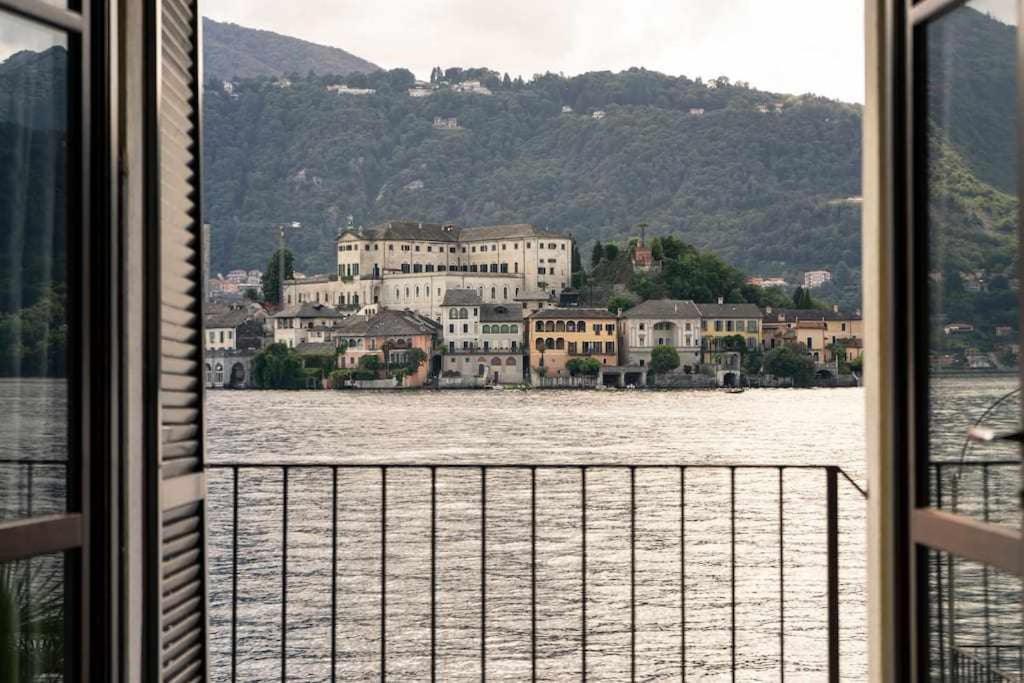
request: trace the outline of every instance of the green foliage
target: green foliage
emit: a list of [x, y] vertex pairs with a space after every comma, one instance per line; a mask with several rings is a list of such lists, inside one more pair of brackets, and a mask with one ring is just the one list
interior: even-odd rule
[[745, 353], [742, 360], [742, 369], [745, 374], [750, 375], [756, 375], [761, 373], [764, 356], [763, 352], [756, 350], [750, 350]]
[[373, 373], [375, 379], [377, 373], [380, 372], [383, 367], [380, 357], [376, 355], [364, 355], [359, 358], [358, 367], [361, 371]]
[[612, 261], [616, 260], [619, 256], [620, 250], [618, 246], [614, 244], [607, 244], [604, 248], [604, 259], [608, 261]]
[[45, 377], [65, 377], [67, 369], [67, 334], [66, 289], [62, 284], [41, 292], [32, 306], [9, 314], [0, 313], [0, 376]]
[[305, 388], [306, 373], [304, 369], [302, 360], [294, 350], [281, 343], [277, 343], [269, 346], [258, 353], [253, 361], [253, 379], [256, 386], [263, 389], [298, 389]]
[[406, 355], [407, 360], [404, 369], [407, 374], [415, 374], [427, 359], [427, 354], [419, 348], [413, 348], [408, 351]]
[[329, 376], [332, 388], [336, 390], [340, 390], [346, 388], [345, 383], [352, 378], [352, 371], [348, 369], [335, 369]]
[[630, 297], [621, 295], [617, 295], [609, 299], [607, 306], [610, 313], [618, 313], [618, 311], [625, 311], [635, 305], [635, 300]]
[[[280, 266], [280, 250], [276, 250], [271, 257], [264, 272], [262, 281], [263, 295], [265, 301], [275, 305], [280, 302], [280, 280], [278, 271]], [[288, 280], [294, 278], [294, 257], [290, 250], [284, 249], [284, 279]]]
[[810, 310], [811, 309], [819, 308], [820, 306], [813, 298], [809, 289], [798, 286], [792, 296], [792, 307], [798, 309]]
[[720, 337], [718, 341], [718, 349], [723, 352], [733, 352], [742, 354], [746, 354], [748, 350], [745, 339], [742, 335], [727, 335], [729, 336]]
[[763, 361], [764, 372], [775, 377], [791, 379], [796, 386], [809, 386], [813, 383], [814, 375], [814, 363], [807, 355], [789, 346], [783, 346], [774, 349], [765, 354]]
[[600, 373], [601, 367], [601, 363], [597, 359], [586, 357], [571, 358], [566, 364], [566, 368], [572, 377], [580, 376], [591, 377], [595, 377]]
[[592, 250], [591, 261], [591, 267], [596, 268], [604, 258], [604, 248], [600, 241], [596, 241]]
[[672, 345], [659, 345], [654, 347], [651, 354], [650, 368], [654, 372], [660, 374], [676, 369], [680, 366], [680, 359], [677, 351]]

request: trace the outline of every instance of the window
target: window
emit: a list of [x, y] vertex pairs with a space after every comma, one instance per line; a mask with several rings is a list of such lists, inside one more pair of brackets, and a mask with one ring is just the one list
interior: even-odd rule
[[449, 324], [449, 333], [454, 333], [454, 324]]
[[541, 275], [545, 275], [546, 273], [546, 268], [544, 267], [538, 267], [538, 274]]
[[555, 348], [558, 350], [564, 350], [565, 346], [565, 340], [561, 337], [556, 339]]
[[502, 324], [499, 329], [500, 333], [505, 334], [509, 334], [510, 332], [510, 326], [506, 324]]
[[415, 251], [418, 252], [420, 251], [420, 245], [416, 245], [415, 247]]
[[723, 327], [723, 321], [721, 320], [715, 320], [714, 323], [714, 327], [715, 331], [720, 332], [722, 331]]
[[730, 331], [730, 332], [734, 330], [734, 324], [732, 320], [728, 320], [727, 322], [726, 320], [726, 331]]
[[568, 344], [568, 349], [567, 349], [569, 354], [576, 354], [577, 352], [577, 342], [571, 340]]
[[615, 331], [615, 325], [613, 324], [606, 324], [605, 327], [607, 333], [611, 335], [613, 335]]
[[555, 346], [555, 343], [553, 338], [546, 338], [545, 341], [545, 348], [551, 350], [553, 350]]
[[577, 332], [580, 333], [586, 332], [586, 325], [585, 321], [578, 321], [577, 324]]
[[545, 331], [550, 332], [554, 332], [555, 330], [555, 322], [550, 320], [545, 323]]
[[486, 324], [485, 323], [482, 327], [482, 333], [485, 334], [490, 334], [491, 330], [491, 326]]
[[545, 327], [543, 322], [539, 320], [535, 322], [535, 331], [539, 332], [543, 332]]
[[556, 332], [565, 332], [566, 330], [566, 326], [564, 321], [560, 320], [556, 322], [555, 329]]
[[576, 332], [576, 325], [575, 321], [568, 321], [566, 324], [566, 332], [570, 332], [571, 333]]
[[639, 322], [639, 330], [644, 331], [645, 329], [645, 323], [641, 322], [640, 324]]
[[615, 354], [615, 342], [605, 342], [605, 354]]
[[756, 320], [748, 320], [746, 328], [748, 332], [757, 332], [758, 324]]
[[423, 272], [423, 268], [422, 264], [414, 264], [413, 268], [413, 272], [415, 273], [419, 273]]
[[493, 300], [496, 299], [496, 288], [492, 287], [490, 292], [491, 296], [490, 298]]
[[463, 324], [463, 333], [465, 334], [469, 332], [468, 325], [469, 324]]
[[545, 350], [544, 349], [544, 340], [541, 338], [537, 338], [535, 341], [535, 346], [536, 350], [541, 351]]

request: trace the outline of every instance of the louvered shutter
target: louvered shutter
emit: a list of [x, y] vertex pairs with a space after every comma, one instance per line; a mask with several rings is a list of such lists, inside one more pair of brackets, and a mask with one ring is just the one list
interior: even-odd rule
[[154, 681], [203, 681], [207, 673], [206, 650], [205, 483], [203, 456], [202, 308], [200, 214], [200, 21], [195, 0], [154, 0], [157, 4], [155, 35], [159, 41], [155, 50], [158, 87], [153, 91], [158, 107], [153, 123], [156, 128], [153, 171], [158, 178], [160, 318], [159, 329], [159, 425], [157, 503], [152, 511], [160, 520], [150, 528], [158, 533], [159, 558], [154, 556], [154, 588], [159, 585], [159, 629], [154, 629], [150, 652], [156, 660], [147, 668]]

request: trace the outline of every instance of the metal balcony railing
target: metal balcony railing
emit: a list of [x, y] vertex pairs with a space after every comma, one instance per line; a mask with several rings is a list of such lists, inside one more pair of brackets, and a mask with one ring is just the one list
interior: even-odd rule
[[[269, 627], [276, 631], [280, 649], [275, 670], [264, 669], [261, 675], [278, 677], [282, 680], [301, 674], [288, 669], [296, 664], [289, 656], [290, 618], [308, 625], [309, 617], [291, 617], [290, 583], [294, 578], [293, 554], [302, 553], [301, 566], [308, 566], [315, 552], [327, 553], [325, 544], [319, 552], [289, 542], [290, 532], [302, 533], [307, 540], [311, 537], [307, 519], [294, 519], [292, 512], [294, 502], [290, 488], [301, 478], [307, 478], [330, 491], [319, 506], [330, 510], [330, 523], [317, 528], [316, 533], [328, 537], [320, 542], [329, 545], [329, 560], [320, 572], [330, 576], [329, 599], [329, 628], [324, 628], [319, 656], [307, 641], [298, 646], [306, 660], [321, 658], [322, 672], [332, 680], [352, 680], [342, 667], [345, 655], [339, 651], [339, 644], [346, 652], [352, 649], [348, 641], [355, 627], [345, 620], [352, 610], [346, 608], [339, 614], [339, 605], [348, 605], [355, 599], [339, 586], [339, 543], [354, 543], [352, 539], [339, 539], [339, 481], [351, 480], [359, 474], [359, 487], [374, 489], [367, 500], [374, 500], [374, 509], [368, 512], [374, 521], [379, 551], [366, 550], [378, 564], [363, 585], [377, 580], [376, 591], [379, 595], [379, 610], [374, 618], [373, 633], [363, 636], [374, 639], [377, 660], [372, 674], [363, 673], [382, 680], [403, 675], [389, 670], [390, 652], [409, 648], [403, 639], [416, 638], [424, 650], [423, 677], [442, 681], [447, 675], [439, 666], [440, 620], [449, 618], [439, 600], [439, 552], [443, 552], [439, 514], [439, 476], [458, 478], [468, 483], [471, 495], [469, 515], [459, 525], [460, 541], [478, 544], [479, 572], [473, 574], [475, 587], [463, 584], [459, 589], [475, 591], [473, 617], [478, 609], [480, 618], [474, 626], [470, 623], [461, 628], [463, 632], [474, 631], [478, 647], [473, 665], [482, 681], [490, 674], [500, 675], [491, 653], [492, 641], [503, 642], [499, 637], [489, 635], [489, 628], [495, 628], [491, 618], [493, 582], [515, 573], [512, 560], [521, 556], [528, 544], [529, 559], [522, 557], [522, 579], [530, 588], [513, 607], [502, 601], [497, 608], [505, 612], [513, 608], [530, 617], [527, 632], [528, 651], [516, 676], [536, 680], [544, 657], [545, 639], [552, 631], [538, 631], [538, 613], [542, 598], [538, 593], [538, 537], [548, 533], [538, 515], [538, 501], [543, 502], [543, 491], [538, 492], [538, 473], [547, 478], [553, 471], [572, 475], [571, 488], [564, 494], [576, 500], [571, 506], [560, 508], [562, 521], [569, 521], [578, 532], [578, 543], [571, 553], [560, 555], [562, 562], [578, 563], [580, 582], [572, 595], [561, 596], [578, 623], [578, 644], [572, 648], [579, 674], [585, 679], [589, 669], [588, 658], [602, 656], [606, 647], [590, 643], [608, 635], [609, 623], [588, 613], [599, 603], [589, 592], [594, 591], [603, 597], [605, 588], [595, 585], [593, 559], [601, 550], [597, 547], [608, 540], [600, 535], [607, 530], [607, 524], [599, 519], [601, 511], [595, 484], [599, 477], [611, 474], [621, 478], [624, 489], [620, 493], [628, 504], [628, 521], [623, 526], [621, 557], [628, 557], [628, 585], [620, 586], [624, 609], [613, 618], [624, 637], [628, 632], [628, 665], [623, 667], [630, 679], [636, 681], [638, 661], [638, 608], [647, 609], [651, 605], [638, 602], [638, 590], [648, 593], [656, 588], [643, 583], [652, 579], [638, 576], [637, 545], [638, 517], [643, 517], [637, 505], [637, 478], [643, 476], [645, 483], [653, 471], [679, 485], [676, 499], [671, 503], [671, 515], [676, 517], [668, 531], [679, 539], [672, 584], [656, 587], [676, 602], [674, 647], [678, 661], [675, 670], [664, 674], [678, 680], [706, 675], [700, 656], [689, 654], [690, 641], [700, 639], [708, 628], [707, 613], [702, 614], [699, 597], [709, 580], [720, 588], [729, 587], [724, 601], [728, 616], [713, 624], [728, 647], [728, 669], [736, 676], [740, 644], [737, 640], [737, 605], [741, 606], [746, 617], [750, 617], [749, 606], [755, 602], [750, 594], [773, 590], [773, 586], [737, 581], [737, 533], [746, 534], [745, 549], [754, 537], [760, 545], [771, 546], [772, 564], [778, 561], [778, 569], [772, 580], [777, 597], [771, 597], [777, 613], [756, 615], [759, 627], [777, 655], [774, 664], [758, 663], [760, 674], [783, 679], [787, 672], [789, 637], [807, 643], [806, 603], [799, 610], [789, 607], [795, 600], [808, 601], [810, 596], [787, 586], [787, 565], [818, 552], [824, 555], [825, 590], [822, 598], [814, 597], [814, 608], [824, 614], [827, 637], [823, 639], [826, 651], [818, 654], [827, 664], [821, 673], [830, 681], [840, 680], [840, 498], [840, 487], [844, 488], [843, 500], [855, 500], [861, 515], [865, 492], [838, 466], [678, 465], [567, 464], [563, 465], [497, 464], [317, 464], [313, 463], [261, 464], [226, 463], [207, 465], [210, 473], [211, 500], [230, 500], [230, 517], [223, 515], [219, 532], [223, 538], [222, 556], [229, 547], [230, 558], [222, 558], [219, 571], [222, 592], [218, 599], [228, 615], [214, 625], [229, 642], [223, 643], [221, 651], [230, 653], [230, 663], [222, 678], [233, 681], [240, 679], [239, 665], [252, 654], [239, 656], [239, 635], [243, 617], [240, 611], [239, 573], [252, 552], [250, 543], [239, 540], [246, 531], [239, 518], [239, 510], [245, 511], [245, 494], [258, 482], [261, 497], [268, 501], [278, 489], [280, 504], [273, 534], [260, 533], [262, 539], [273, 538], [280, 561], [277, 590], [280, 608], [276, 628], [266, 623], [267, 611], [263, 612], [264, 623], [259, 626], [265, 635]], [[688, 576], [688, 570], [709, 561], [708, 539], [687, 528], [699, 521], [687, 517], [693, 503], [687, 503], [687, 492], [695, 471], [721, 477], [719, 492], [727, 503], [714, 513], [718, 521], [727, 526], [729, 535], [711, 539], [729, 548], [727, 558], [706, 570], [713, 572], [714, 578]], [[815, 478], [820, 486], [824, 505], [824, 548], [806, 548], [805, 529], [792, 530], [786, 524], [795, 518], [806, 519], [807, 510], [787, 509], [787, 487], [793, 488], [792, 476], [797, 470]], [[423, 601], [429, 590], [429, 613], [423, 615], [423, 629], [396, 636], [388, 626], [389, 616], [396, 609], [392, 593], [406, 581], [417, 581], [424, 579]], [[493, 520], [501, 514], [508, 515], [508, 501], [501, 505], [491, 500], [509, 493], [508, 473], [514, 473], [523, 486], [522, 513], [525, 518], [528, 507], [528, 537], [511, 541], [493, 530]], [[429, 545], [429, 560], [422, 558], [424, 566], [407, 571], [429, 573], [429, 578], [396, 574], [399, 570], [389, 567], [389, 560], [397, 562], [395, 554], [408, 549], [409, 539], [392, 540], [392, 535], [403, 534], [411, 522], [410, 512], [430, 517], [423, 521], [422, 542]], [[766, 505], [762, 496], [745, 497], [737, 485], [738, 474], [743, 480], [754, 472], [778, 500]], [[418, 511], [402, 510], [410, 506], [409, 495], [401, 486], [407, 486], [411, 476], [422, 482], [424, 490], [423, 507]], [[854, 542], [863, 543], [862, 532], [857, 529]], [[801, 657], [802, 645], [795, 645], [795, 657]], [[215, 590], [217, 576], [211, 576], [211, 591]], [[846, 557], [862, 557], [861, 553], [855, 550]], [[224, 576], [230, 576], [230, 588], [222, 582]], [[663, 507], [655, 510], [663, 517], [666, 513]], [[820, 570], [814, 570], [814, 578], [821, 577]], [[429, 508], [425, 490], [429, 484]], [[788, 609], [802, 616], [789, 616]], [[715, 613], [722, 617], [727, 613], [723, 610]], [[743, 642], [750, 642], [746, 630]], [[270, 590], [265, 581], [261, 590]], [[758, 530], [751, 537], [750, 527]]]

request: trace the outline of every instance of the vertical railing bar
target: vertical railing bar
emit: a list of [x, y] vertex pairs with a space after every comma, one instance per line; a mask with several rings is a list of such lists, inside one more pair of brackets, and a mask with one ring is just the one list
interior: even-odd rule
[[481, 512], [480, 516], [481, 534], [481, 583], [480, 587], [481, 593], [480, 636], [481, 681], [486, 681], [487, 662], [486, 658], [487, 650], [486, 646], [487, 632], [486, 628], [487, 606], [487, 490], [487, 472], [485, 466], [480, 466], [480, 478]]
[[332, 570], [331, 593], [331, 680], [336, 682], [337, 646], [337, 578], [338, 564], [337, 560], [338, 550], [338, 532], [337, 528], [338, 518], [338, 467], [332, 467]]
[[828, 654], [829, 682], [834, 683], [839, 682], [839, 660], [840, 654], [839, 635], [839, 595], [838, 546], [838, 500], [837, 467], [829, 466], [826, 471], [827, 489], [827, 577], [828, 623]]
[[537, 566], [536, 537], [536, 467], [531, 467], [531, 680], [536, 683], [537, 677], [537, 583], [536, 570]]
[[381, 525], [380, 529], [381, 547], [380, 604], [380, 678], [382, 682], [386, 680], [386, 628], [387, 594], [386, 590], [387, 582], [387, 466], [380, 466], [381, 482]]
[[581, 588], [582, 595], [581, 608], [581, 626], [582, 646], [581, 650], [582, 680], [587, 680], [587, 574], [587, 467], [582, 465], [581, 470]]
[[784, 681], [785, 677], [785, 606], [784, 523], [784, 468], [778, 467], [778, 514], [779, 574], [779, 643], [780, 653], [779, 657], [780, 663], [780, 681]]
[[680, 479], [680, 598], [681, 602], [680, 610], [681, 675], [680, 680], [685, 680], [686, 674], [686, 574], [685, 570], [686, 564], [685, 559], [685, 483], [686, 467], [682, 465], [679, 469]]
[[735, 493], [735, 482], [736, 472], [735, 467], [730, 467], [730, 605], [731, 665], [731, 678], [734, 682], [736, 678], [736, 662], [737, 658], [736, 645], [736, 516]]
[[630, 627], [631, 638], [630, 643], [630, 661], [631, 681], [636, 681], [636, 561], [635, 546], [636, 524], [635, 477], [636, 470], [635, 466], [630, 466], [629, 470], [630, 474], [630, 612], [631, 616]]
[[[935, 602], [937, 610], [938, 630], [939, 662], [940, 679], [946, 675], [945, 629], [944, 610], [943, 606], [944, 598], [942, 563], [940, 553], [936, 550], [933, 554], [936, 573], [937, 598]], [[937, 499], [937, 506], [941, 509], [943, 505], [943, 497], [941, 468], [935, 470], [936, 475], [935, 488]]]
[[437, 577], [436, 567], [437, 543], [437, 501], [436, 478], [437, 471], [436, 467], [431, 467], [431, 570], [431, 586], [430, 590], [431, 612], [430, 620], [431, 628], [431, 682], [436, 681], [437, 668], [436, 655], [436, 635], [437, 613], [436, 595]]
[[288, 586], [287, 579], [288, 557], [288, 536], [289, 468], [282, 467], [283, 477], [282, 542], [281, 603], [281, 679], [282, 683], [287, 680], [286, 676], [287, 668], [287, 592]]
[[[990, 644], [991, 640], [990, 607], [990, 585], [988, 564], [982, 565], [983, 573], [984, 615], [985, 633], [985, 659], [986, 675], [990, 674], [992, 669]], [[986, 523], [990, 520], [989, 490], [990, 471], [988, 463], [982, 463], [983, 481], [983, 518]]]
[[238, 478], [239, 470], [237, 466], [232, 468], [233, 476], [233, 488], [232, 497], [233, 501], [232, 512], [232, 592], [231, 619], [231, 682], [237, 681], [237, 621], [238, 575], [238, 518], [239, 514], [238, 495]]

